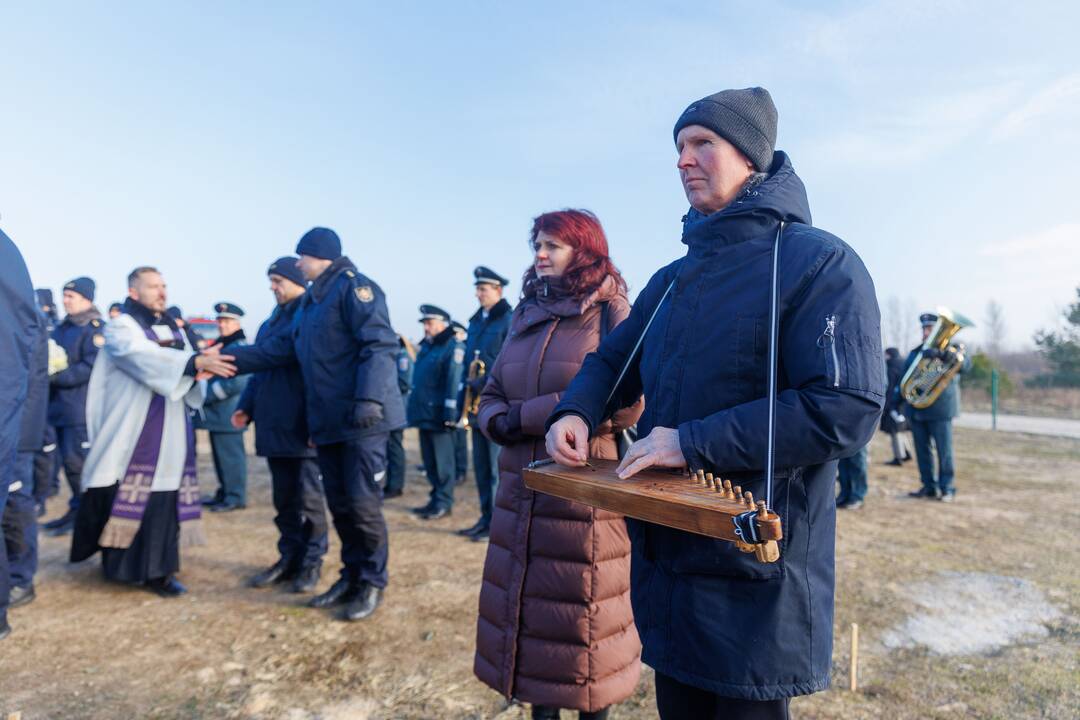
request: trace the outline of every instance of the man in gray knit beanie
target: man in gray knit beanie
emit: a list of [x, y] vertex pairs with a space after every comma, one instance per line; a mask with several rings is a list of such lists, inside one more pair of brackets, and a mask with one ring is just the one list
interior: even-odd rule
[[[690, 104], [677, 121], [674, 128], [675, 141], [680, 153], [680, 170], [683, 175], [684, 188], [693, 206], [704, 204], [710, 212], [715, 212], [728, 204], [755, 173], [767, 173], [772, 165], [777, 129], [777, 111], [768, 90], [758, 87], [720, 91]], [[700, 158], [693, 168], [684, 168], [684, 153], [694, 154], [694, 148], [706, 142], [721, 144], [720, 158], [710, 153], [714, 162], [721, 160], [716, 167], [710, 167], [710, 158]]]

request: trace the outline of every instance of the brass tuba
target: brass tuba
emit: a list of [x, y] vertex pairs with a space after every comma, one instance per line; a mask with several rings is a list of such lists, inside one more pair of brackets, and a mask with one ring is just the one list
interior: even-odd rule
[[474, 357], [469, 366], [465, 388], [463, 402], [462, 413], [457, 426], [464, 428], [469, 428], [469, 415], [477, 415], [479, 408], [481, 394], [472, 392], [472, 382], [486, 376], [486, 363], [479, 358], [480, 350], [474, 352]]
[[[967, 318], [944, 307], [939, 307], [937, 311], [938, 319], [911, 366], [907, 369], [901, 382], [901, 394], [904, 400], [917, 409], [926, 408], [933, 404], [959, 371], [965, 359], [965, 348], [963, 344], [950, 346], [950, 341], [955, 334], [965, 327], [971, 327], [975, 324]], [[942, 353], [951, 352], [946, 358], [928, 357], [926, 352], [931, 349], [935, 349]]]

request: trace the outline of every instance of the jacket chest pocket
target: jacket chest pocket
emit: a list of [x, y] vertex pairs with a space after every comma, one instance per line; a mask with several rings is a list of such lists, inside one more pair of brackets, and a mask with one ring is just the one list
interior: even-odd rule
[[879, 344], [872, 338], [857, 331], [866, 324], [856, 317], [835, 315], [829, 315], [824, 318], [822, 331], [817, 342], [821, 352], [826, 382], [830, 387], [851, 389], [883, 395], [885, 390], [885, 372]]
[[[785, 535], [779, 542], [780, 559], [773, 563], [758, 562], [754, 553], [745, 553], [738, 549], [734, 543], [691, 533], [662, 528], [663, 537], [658, 546], [658, 554], [667, 555], [672, 571], [679, 574], [713, 576], [749, 580], [769, 580], [779, 578], [784, 575], [789, 504], [789, 490], [791, 482], [801, 482], [801, 468], [796, 468], [789, 477], [777, 477], [774, 482], [773, 493], [773, 511], [780, 515]], [[744, 489], [755, 491], [755, 497], [765, 497], [763, 477], [759, 476], [752, 480], [740, 480]]]
[[735, 349], [734, 357], [737, 392], [742, 401], [763, 397], [766, 393], [766, 374], [765, 365], [767, 356], [768, 342], [766, 323], [764, 318], [751, 316], [738, 316], [736, 319], [734, 345]]

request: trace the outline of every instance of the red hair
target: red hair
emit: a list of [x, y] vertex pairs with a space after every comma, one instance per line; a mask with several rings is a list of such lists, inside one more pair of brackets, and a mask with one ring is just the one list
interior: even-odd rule
[[[573, 296], [585, 296], [597, 290], [607, 276], [612, 276], [621, 290], [625, 292], [627, 288], [626, 282], [610, 259], [607, 239], [599, 220], [591, 211], [579, 209], [568, 209], [541, 214], [534, 218], [529, 242], [532, 249], [540, 232], [553, 236], [573, 249], [573, 257], [563, 276], [563, 284]], [[530, 265], [523, 277], [523, 297], [534, 295], [537, 277], [534, 265]]]

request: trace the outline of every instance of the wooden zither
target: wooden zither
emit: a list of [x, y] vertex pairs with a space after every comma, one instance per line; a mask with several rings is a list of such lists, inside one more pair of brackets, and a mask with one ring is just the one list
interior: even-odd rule
[[615, 471], [617, 461], [592, 459], [587, 466], [579, 468], [560, 466], [549, 460], [533, 463], [524, 469], [524, 480], [527, 487], [537, 491], [649, 522], [732, 542], [743, 552], [753, 552], [760, 562], [774, 562], [780, 557], [777, 541], [782, 538], [781, 518], [768, 509], [764, 500], [755, 501], [752, 493], [703, 471], [692, 472], [657, 469], [645, 470], [626, 480], [619, 479]]

